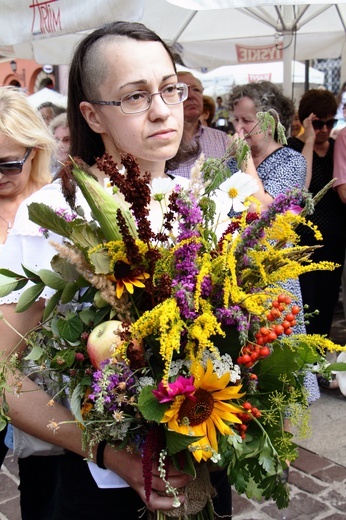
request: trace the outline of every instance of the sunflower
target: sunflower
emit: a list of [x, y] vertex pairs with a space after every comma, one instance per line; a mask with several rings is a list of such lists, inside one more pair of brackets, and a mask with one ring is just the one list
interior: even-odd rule
[[196, 389], [193, 400], [189, 399], [183, 395], [178, 395], [170, 407], [165, 413], [161, 423], [167, 423], [168, 429], [184, 435], [201, 436], [200, 440], [191, 444], [190, 448], [197, 462], [210, 459], [218, 451], [217, 432], [223, 435], [233, 435], [233, 431], [228, 423], [241, 423], [241, 421], [235, 414], [241, 412], [242, 408], [228, 401], [239, 398], [244, 394], [240, 394], [241, 385], [235, 386], [227, 386], [230, 379], [230, 374], [226, 373], [219, 378], [213, 370], [212, 360], [208, 359], [206, 371], [200, 363], [194, 363], [192, 371], [195, 375], [194, 385]]
[[132, 295], [134, 291], [134, 287], [144, 288], [145, 284], [141, 281], [149, 278], [149, 273], [139, 273], [135, 274], [131, 271], [131, 267], [129, 263], [122, 260], [117, 262], [114, 266], [114, 274], [106, 277], [116, 284], [116, 296], [120, 299], [125, 288]]

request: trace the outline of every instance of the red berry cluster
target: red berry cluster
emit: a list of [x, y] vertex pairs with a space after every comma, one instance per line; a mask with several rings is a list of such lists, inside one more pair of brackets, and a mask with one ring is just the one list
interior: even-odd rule
[[[297, 324], [296, 318], [300, 311], [300, 307], [297, 305], [291, 305], [292, 301], [290, 297], [284, 294], [280, 294], [277, 299], [272, 302], [272, 307], [268, 315], [267, 314], [267, 319], [270, 323], [280, 319], [282, 322], [274, 326], [270, 327], [271, 331], [275, 333], [277, 337], [283, 334], [289, 335], [292, 334], [292, 327]], [[287, 306], [292, 306], [288, 310]]]
[[237, 365], [243, 365], [247, 368], [251, 368], [255, 362], [266, 357], [270, 355], [270, 349], [266, 346], [261, 346], [258, 344], [253, 344], [249, 343], [242, 349], [242, 353], [237, 359]]
[[248, 427], [248, 424], [254, 417], [258, 419], [260, 416], [261, 418], [261, 412], [248, 401], [246, 401], [243, 405], [244, 410], [246, 410], [246, 412], [237, 414], [239, 418], [242, 422], [241, 424], [236, 425], [236, 428], [239, 432], [242, 439], [246, 438], [245, 437], [245, 433]]
[[242, 349], [241, 354], [237, 359], [237, 363], [243, 365], [247, 368], [251, 368], [258, 360], [265, 358], [270, 355], [271, 351], [268, 344], [274, 342], [277, 338], [283, 334], [288, 335], [292, 334], [292, 327], [297, 324], [296, 317], [300, 310], [299, 305], [291, 305], [292, 301], [290, 297], [284, 294], [280, 294], [277, 299], [272, 301], [272, 306], [270, 311], [266, 317], [269, 322], [279, 321], [279, 323], [261, 327], [255, 335], [255, 343], [249, 343]]

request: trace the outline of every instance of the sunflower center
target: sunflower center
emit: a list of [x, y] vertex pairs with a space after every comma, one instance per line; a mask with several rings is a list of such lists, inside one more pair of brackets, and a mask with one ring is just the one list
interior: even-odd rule
[[236, 198], [238, 195], [238, 190], [234, 187], [233, 187], [229, 189], [228, 193], [230, 198]]
[[120, 260], [115, 263], [114, 268], [114, 275], [116, 279], [121, 279], [128, 278], [130, 274], [131, 270], [131, 269], [130, 265]]
[[209, 418], [213, 410], [214, 405], [214, 401], [212, 395], [207, 391], [203, 389], [197, 389], [193, 396], [197, 399], [194, 401], [189, 399], [185, 399], [181, 406], [179, 410], [179, 419], [181, 422], [184, 418], [188, 418], [189, 425], [194, 426], [201, 424]]

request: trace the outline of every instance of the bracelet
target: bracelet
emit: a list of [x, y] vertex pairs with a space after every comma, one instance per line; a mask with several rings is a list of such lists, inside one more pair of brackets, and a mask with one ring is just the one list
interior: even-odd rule
[[97, 466], [101, 469], [107, 469], [105, 465], [104, 464], [104, 453], [107, 442], [106, 440], [102, 440], [98, 445], [97, 449], [96, 458], [96, 462]]

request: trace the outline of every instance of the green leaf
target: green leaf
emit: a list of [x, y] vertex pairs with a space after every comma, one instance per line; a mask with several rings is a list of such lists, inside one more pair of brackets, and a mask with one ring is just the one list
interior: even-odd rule
[[21, 278], [22, 276], [23, 275], [14, 272], [10, 270], [3, 268], [1, 268], [0, 271], [0, 276], [3, 275], [4, 277], [15, 278]]
[[66, 282], [60, 275], [55, 272], [48, 269], [41, 269], [38, 273], [41, 279], [45, 284], [47, 286], [54, 289], [59, 290], [63, 290], [66, 284]]
[[26, 289], [21, 295], [16, 306], [16, 312], [22, 312], [26, 310], [38, 299], [40, 295], [43, 291], [45, 287], [44, 283], [39, 283]]
[[56, 308], [60, 300], [61, 295], [63, 291], [57, 291], [48, 301], [43, 314], [43, 321], [46, 321], [51, 314]]
[[11, 292], [15, 290], [19, 290], [24, 287], [27, 283], [28, 282], [27, 278], [22, 277], [21, 278], [19, 274], [19, 279], [14, 280], [12, 276], [5, 276], [1, 274], [0, 275], [0, 297], [4, 297], [11, 293]]
[[61, 300], [62, 304], [65, 304], [71, 301], [74, 297], [80, 288], [77, 282], [71, 282], [66, 284], [62, 292]]
[[90, 259], [94, 266], [96, 275], [97, 274], [106, 274], [110, 273], [111, 269], [110, 264], [110, 258], [106, 250], [102, 249], [90, 254]]
[[95, 323], [95, 321], [96, 313], [92, 311], [89, 309], [85, 309], [80, 312], [79, 311], [79, 316], [85, 325], [90, 326], [90, 325]]
[[82, 224], [75, 225], [72, 230], [71, 236], [71, 240], [72, 240], [74, 244], [81, 248], [85, 249], [89, 249], [97, 246], [100, 242], [97, 236], [91, 226], [87, 223], [80, 223]]
[[75, 350], [71, 348], [70, 349], [66, 349], [58, 351], [56, 355], [54, 357], [51, 362], [51, 368], [58, 370], [64, 370], [67, 368], [71, 367], [75, 360]]
[[28, 205], [29, 219], [43, 228], [47, 228], [61, 236], [69, 238], [71, 233], [71, 227], [67, 221], [64, 218], [60, 216], [50, 207], [45, 204], [41, 203], [35, 203], [35, 202]]
[[230, 464], [227, 469], [227, 472], [230, 484], [234, 485], [235, 488], [238, 493], [241, 494], [245, 493], [247, 486], [248, 481], [250, 477], [249, 473], [245, 464], [240, 462], [234, 461], [233, 465]]
[[166, 443], [168, 455], [173, 455], [178, 453], [184, 450], [193, 443], [197, 441], [203, 437], [199, 436], [192, 436], [186, 435], [170, 430], [165, 430]]
[[80, 275], [75, 267], [66, 259], [62, 258], [58, 255], [55, 255], [51, 261], [51, 265], [53, 270], [61, 275], [64, 280], [69, 281], [74, 281], [78, 279]]
[[78, 315], [70, 313], [64, 319], [60, 318], [57, 322], [57, 328], [59, 335], [65, 340], [72, 343], [79, 339], [84, 329], [83, 323]]
[[297, 373], [300, 367], [299, 356], [295, 355], [289, 347], [285, 344], [281, 346], [275, 342], [273, 351], [270, 356], [262, 360], [254, 366], [254, 370], [258, 376], [259, 382], [259, 388], [261, 385], [261, 380], [263, 379], [266, 392], [282, 389], [282, 380], [279, 379], [282, 374], [286, 374], [287, 378], [294, 387], [297, 383], [293, 374]]
[[336, 362], [331, 364], [327, 367], [327, 371], [346, 371], [346, 363], [344, 362]]
[[138, 406], [140, 411], [145, 419], [159, 423], [163, 417], [165, 412], [169, 407], [169, 403], [161, 404], [156, 398], [152, 392], [152, 390], [157, 388], [154, 386], [145, 386], [141, 391], [139, 395], [138, 402]]
[[269, 444], [267, 439], [265, 439], [261, 450], [259, 456], [259, 463], [267, 473], [274, 473], [275, 471], [275, 466], [274, 462], [275, 458], [275, 455], [272, 448]]
[[40, 282], [41, 280], [37, 272], [27, 267], [22, 264], [23, 271], [24, 271], [27, 277], [28, 278], [35, 283]]
[[24, 357], [25, 361], [26, 360], [38, 361], [40, 359], [44, 352], [44, 349], [38, 345], [35, 345], [29, 353], [29, 354]]
[[252, 477], [250, 477], [246, 488], [246, 494], [247, 498], [254, 499], [258, 501], [261, 501], [262, 497], [262, 492], [258, 485]]
[[8, 421], [6, 421], [0, 414], [0, 431], [2, 431], [6, 428]]
[[75, 388], [71, 396], [70, 401], [70, 407], [71, 411], [74, 416], [80, 423], [84, 423], [84, 421], [81, 412], [81, 402], [84, 397], [85, 393], [83, 386], [79, 383]]
[[321, 356], [319, 352], [318, 352], [305, 342], [301, 340], [298, 345], [295, 346], [294, 351], [294, 355], [296, 358], [298, 365], [299, 363], [299, 368], [303, 368], [306, 364], [313, 364], [319, 361]]

